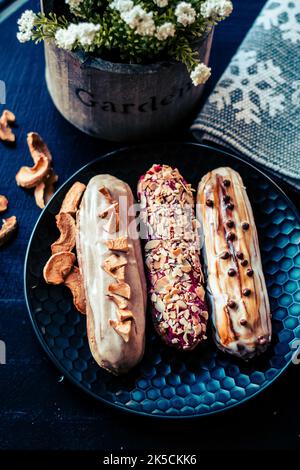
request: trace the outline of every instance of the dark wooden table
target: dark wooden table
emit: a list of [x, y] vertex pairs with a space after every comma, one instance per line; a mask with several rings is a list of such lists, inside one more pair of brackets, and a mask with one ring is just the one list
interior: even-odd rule
[[[91, 399], [65, 380], [61, 381], [59, 372], [48, 359], [38, 343], [30, 323], [26, 309], [23, 292], [23, 267], [25, 252], [30, 234], [40, 211], [35, 205], [32, 195], [16, 187], [14, 178], [18, 168], [26, 162], [31, 165], [26, 144], [26, 134], [30, 131], [37, 131], [43, 136], [53, 152], [55, 168], [62, 183], [76, 170], [90, 160], [116, 147], [116, 145], [91, 138], [77, 131], [62, 118], [55, 109], [47, 93], [44, 77], [44, 63], [42, 46], [18, 44], [15, 36], [18, 11], [0, 24], [0, 80], [5, 80], [7, 91], [7, 107], [16, 113], [18, 122], [17, 133], [17, 144], [15, 148], [0, 145], [0, 192], [6, 194], [10, 201], [9, 215], [16, 214], [20, 223], [19, 235], [13, 243], [0, 251], [0, 340], [5, 341], [7, 349], [7, 365], [0, 365], [0, 446], [1, 450], [48, 449], [113, 451], [146, 450], [166, 450], [202, 452], [206, 450], [239, 449], [300, 449], [300, 435], [299, 369], [292, 365], [278, 381], [261, 395], [240, 407], [226, 413], [190, 422], [158, 422], [121, 413]], [[209, 93], [240, 43], [263, 5], [265, 0], [235, 0], [235, 14], [216, 29], [212, 57], [213, 77], [206, 89], [205, 96]], [[35, 0], [30, 0], [26, 7], [37, 9], [39, 3]], [[298, 204], [299, 199], [289, 190], [291, 198]], [[183, 130], [182, 139], [186, 138], [187, 132]]]

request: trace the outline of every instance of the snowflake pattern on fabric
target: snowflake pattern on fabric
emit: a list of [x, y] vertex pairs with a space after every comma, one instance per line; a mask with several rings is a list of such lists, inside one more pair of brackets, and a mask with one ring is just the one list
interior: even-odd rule
[[271, 117], [273, 117], [284, 109], [285, 98], [280, 85], [284, 83], [281, 73], [280, 67], [275, 65], [272, 59], [265, 61], [258, 61], [257, 55], [256, 51], [241, 51], [233, 60], [226, 75], [226, 79], [220, 81], [218, 86], [209, 98], [209, 103], [215, 105], [220, 112], [226, 106], [231, 106], [235, 111], [235, 119], [239, 121], [242, 120], [247, 124], [255, 123], [260, 125], [262, 117], [260, 113], [265, 112]]
[[266, 168], [271, 173], [291, 184], [296, 189], [300, 191], [300, 168], [299, 164], [300, 146], [300, 79], [299, 75], [300, 65], [300, 0], [268, 0], [205, 104], [191, 128], [194, 135], [199, 141], [209, 141], [226, 147], [233, 151]]
[[293, 105], [299, 107], [300, 105], [300, 80], [297, 80], [292, 83], [293, 94], [292, 92], [292, 94], [291, 101]]
[[296, 44], [296, 43], [300, 42], [300, 0], [292, 1], [281, 1], [274, 1], [265, 8], [257, 21], [257, 25], [262, 26], [264, 29], [269, 30], [273, 27], [277, 27], [282, 33], [282, 38]]

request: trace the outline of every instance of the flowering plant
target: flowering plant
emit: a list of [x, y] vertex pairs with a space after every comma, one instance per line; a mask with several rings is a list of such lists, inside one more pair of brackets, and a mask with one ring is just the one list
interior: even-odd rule
[[172, 58], [185, 64], [195, 85], [204, 84], [209, 77], [212, 70], [200, 61], [194, 43], [208, 33], [214, 25], [232, 13], [232, 3], [228, 0], [189, 0], [185, 1], [177, 0], [65, 0], [63, 14], [59, 15], [54, 12], [47, 15], [26, 10], [18, 21], [19, 31], [17, 35], [20, 42], [25, 42], [31, 40], [38, 42], [46, 39], [53, 39], [58, 47], [71, 51], [80, 49], [88, 53], [112, 60], [133, 63], [146, 63], [168, 58]]

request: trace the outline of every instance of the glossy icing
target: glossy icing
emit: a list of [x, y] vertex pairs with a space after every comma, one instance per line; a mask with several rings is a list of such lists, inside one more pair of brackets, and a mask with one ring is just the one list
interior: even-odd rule
[[239, 174], [230, 168], [217, 168], [205, 175], [198, 186], [197, 199], [197, 216], [200, 222], [204, 236], [204, 242], [203, 251], [207, 277], [207, 291], [212, 309], [212, 317], [215, 333], [215, 340], [220, 349], [246, 359], [251, 357], [265, 350], [271, 340], [271, 319], [269, 301], [261, 261], [258, 237], [252, 210], [243, 182]]
[[[98, 175], [91, 179], [84, 194], [77, 216], [77, 250], [79, 266], [83, 277], [87, 303], [87, 325], [88, 337], [91, 351], [95, 359], [100, 366], [116, 374], [120, 374], [126, 372], [142, 359], [144, 348], [145, 316], [146, 302], [146, 287], [140, 243], [136, 230], [134, 215], [128, 215], [128, 210], [134, 203], [133, 195], [128, 185], [122, 181], [110, 175]], [[129, 285], [131, 294], [127, 307], [133, 314], [133, 320], [128, 341], [126, 342], [120, 333], [119, 335], [112, 325], [120, 320], [116, 303], [106, 295], [110, 285], [119, 281], [103, 269], [103, 265], [112, 253], [116, 253], [126, 258], [127, 263], [125, 267], [125, 282]], [[98, 190], [102, 187], [107, 188], [115, 202], [122, 198], [123, 209], [120, 213], [120, 230], [114, 236], [128, 237], [128, 251], [124, 253], [113, 252], [108, 249], [106, 243], [109, 238], [113, 236], [111, 227], [107, 225], [110, 218], [99, 217], [111, 205], [103, 194]], [[131, 232], [128, 231], [128, 223], [131, 227]]]

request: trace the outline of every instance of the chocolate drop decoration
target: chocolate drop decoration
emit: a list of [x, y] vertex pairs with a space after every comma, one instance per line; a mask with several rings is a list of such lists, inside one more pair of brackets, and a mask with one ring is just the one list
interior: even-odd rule
[[226, 204], [228, 205], [226, 206], [228, 210], [233, 210], [234, 208], [234, 204], [232, 203], [228, 203], [230, 204]]
[[212, 200], [211, 199], [207, 199], [206, 201], [206, 205], [209, 207], [213, 207], [214, 204]]
[[221, 259], [225, 260], [229, 258], [230, 258], [230, 253], [228, 251], [224, 251], [220, 256]]
[[246, 231], [249, 229], [249, 223], [247, 222], [243, 222], [242, 225], [242, 229]]
[[226, 221], [226, 226], [229, 228], [233, 228], [234, 226], [235, 225], [233, 220], [229, 219]]
[[267, 339], [263, 336], [259, 336], [257, 339], [259, 344], [263, 345], [267, 343]]
[[247, 297], [250, 296], [251, 292], [252, 291], [248, 288], [244, 288], [242, 291], [242, 294]]
[[233, 241], [237, 238], [236, 237], [235, 233], [230, 231], [231, 232], [228, 232], [227, 236], [227, 240], [232, 241]]
[[236, 273], [235, 269], [231, 268], [228, 270], [228, 274], [231, 278], [232, 277], [236, 275]]
[[224, 179], [223, 182], [224, 187], [229, 187], [231, 184], [230, 180], [226, 179]]

